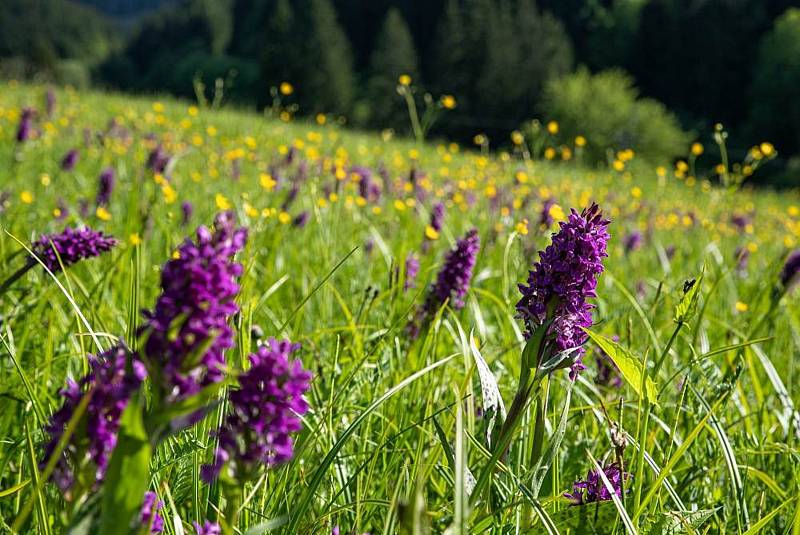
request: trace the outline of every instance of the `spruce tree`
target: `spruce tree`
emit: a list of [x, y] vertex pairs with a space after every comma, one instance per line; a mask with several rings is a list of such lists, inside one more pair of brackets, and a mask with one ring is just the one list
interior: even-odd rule
[[262, 56], [262, 80], [263, 96], [266, 101], [270, 87], [276, 87], [283, 82], [288, 82], [296, 86], [300, 84], [302, 75], [302, 63], [301, 48], [303, 44], [303, 37], [299, 31], [299, 23], [296, 19], [294, 11], [290, 0], [278, 0], [272, 13], [267, 23], [265, 45]]
[[396, 91], [399, 75], [407, 74], [417, 81], [418, 74], [417, 57], [412, 37], [404, 18], [396, 8], [391, 8], [386, 16], [374, 50], [370, 59], [370, 76], [367, 86], [367, 95], [369, 108], [370, 124], [377, 127], [388, 128], [405, 129], [408, 121], [406, 105]]
[[442, 19], [437, 30], [433, 54], [432, 67], [427, 77], [434, 91], [458, 95], [460, 106], [466, 104], [466, 95], [471, 80], [468, 74], [467, 65], [469, 60], [467, 46], [467, 37], [465, 25], [466, 19], [458, 0], [448, 0]]
[[548, 12], [539, 11], [535, 0], [520, 0], [515, 19], [515, 33], [520, 36], [519, 43], [519, 63], [516, 70], [519, 79], [524, 81], [524, 89], [518, 96], [516, 104], [518, 110], [528, 118], [543, 111], [538, 109], [544, 87], [548, 80], [568, 74], [573, 67], [573, 48], [567, 32], [561, 22]]
[[302, 110], [308, 112], [330, 112], [346, 114], [350, 111], [354, 94], [354, 80], [351, 48], [348, 40], [337, 20], [336, 13], [330, 0], [310, 0], [307, 12], [308, 22], [305, 33], [305, 43], [301, 76], [297, 84], [297, 91]]
[[513, 128], [514, 116], [518, 114], [515, 109], [520, 96], [526, 91], [529, 81], [521, 77], [518, 68], [521, 62], [520, 44], [526, 38], [511, 31], [514, 25], [514, 15], [508, 0], [501, 0], [484, 20], [486, 49], [476, 86], [477, 92], [474, 98], [474, 111], [478, 117], [491, 117], [491, 122], [508, 123], [504, 128]]
[[194, 0], [190, 8], [190, 13], [200, 21], [206, 25], [210, 40], [208, 44], [212, 54], [219, 55], [225, 52], [232, 36], [233, 30], [233, 4], [232, 0]]

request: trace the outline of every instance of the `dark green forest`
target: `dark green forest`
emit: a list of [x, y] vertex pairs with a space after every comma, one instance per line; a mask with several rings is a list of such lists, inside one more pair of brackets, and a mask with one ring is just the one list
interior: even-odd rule
[[[200, 91], [210, 94], [222, 84], [223, 101], [240, 106], [265, 108], [279, 95], [303, 116], [320, 112], [338, 114], [357, 127], [408, 132], [406, 106], [395, 90], [399, 74], [410, 74], [421, 107], [427, 92], [435, 99], [452, 94], [458, 104], [438, 120], [431, 135], [465, 141], [482, 132], [495, 147], [509, 143], [509, 134], [534, 119], [557, 119], [569, 132], [603, 140], [616, 147], [647, 145], [642, 153], [654, 159], [684, 155], [689, 142], [698, 139], [710, 145], [714, 125], [721, 122], [730, 133], [730, 149], [742, 151], [754, 143], [770, 140], [781, 155], [762, 179], [796, 186], [800, 163], [800, 27], [800, 2], [781, 0], [84, 0], [4, 0], [0, 6], [0, 66], [3, 76], [148, 93], [165, 92], [194, 100]], [[276, 89], [283, 81], [293, 84], [292, 95], [281, 95]]]

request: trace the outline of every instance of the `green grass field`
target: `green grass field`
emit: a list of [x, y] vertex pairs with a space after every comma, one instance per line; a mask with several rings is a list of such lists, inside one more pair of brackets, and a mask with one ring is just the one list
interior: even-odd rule
[[[301, 123], [224, 110], [199, 110], [184, 102], [61, 91], [52, 117], [45, 115], [43, 86], [0, 85], [0, 228], [0, 282], [25, 265], [26, 248], [41, 235], [84, 224], [120, 239], [113, 251], [50, 275], [36, 265], [0, 295], [0, 527], [27, 533], [97, 532], [92, 517], [119, 478], [78, 499], [43, 479], [45, 424], [62, 403], [60, 389], [89, 370], [87, 356], [109, 348], [119, 336], [135, 347], [142, 309], [151, 309], [159, 293], [160, 269], [182, 241], [221, 210], [234, 210], [250, 238], [236, 259], [244, 266], [234, 318], [235, 347], [225, 353], [230, 370], [243, 369], [259, 337], [287, 338], [303, 346], [296, 354], [313, 376], [293, 460], [234, 488], [202, 482], [199, 467], [211, 461], [225, 402], [213, 404], [204, 420], [157, 443], [149, 468], [148, 486], [163, 503], [164, 533], [192, 533], [192, 521], [219, 520], [227, 532], [356, 533], [800, 533], [800, 414], [797, 410], [800, 321], [795, 294], [772, 297], [783, 263], [800, 238], [800, 198], [795, 192], [731, 191], [669, 169], [664, 176], [634, 156], [618, 170], [592, 170], [580, 166], [580, 148], [554, 135], [544, 145], [572, 148], [570, 161], [525, 158], [520, 149], [490, 155], [449, 144], [424, 144], [347, 131], [332, 120]], [[482, 354], [508, 408], [520, 377], [523, 324], [516, 316], [517, 288], [557, 227], [539, 224], [544, 199], [553, 199], [555, 221], [596, 201], [611, 221], [608, 257], [598, 283], [593, 333], [620, 339], [616, 361], [625, 365], [623, 381], [598, 380], [599, 347], [588, 341], [584, 370], [573, 386], [566, 370], [557, 370], [540, 382], [505, 453], [492, 456], [478, 366]], [[475, 226], [482, 241], [464, 309], [443, 308], [417, 340], [405, 329], [455, 240]], [[562, 495], [593, 468], [618, 458], [630, 474], [620, 499], [573, 506]], [[684, 324], [674, 321], [686, 281], [702, 275], [695, 312]], [[367, 166], [382, 190], [379, 198], [362, 198], [351, 167]], [[109, 165], [117, 172], [109, 206], [96, 210], [98, 175]], [[38, 108], [33, 139], [17, 144], [16, 129], [23, 106]], [[146, 169], [147, 157], [159, 142], [172, 158], [163, 176]], [[421, 264], [415, 287], [403, 291], [405, 258], [414, 252]], [[441, 232], [426, 230], [436, 200], [448, 208]], [[61, 159], [73, 147], [81, 154], [74, 170], [62, 170]], [[232, 496], [241, 496], [237, 526], [229, 526]], [[642, 234], [641, 247], [626, 251], [623, 244], [634, 231]], [[654, 382], [657, 395], [641, 396], [644, 375]], [[195, 207], [189, 223], [182, 224], [182, 205], [186, 200]], [[737, 266], [736, 248], [749, 250], [749, 266]], [[470, 474], [488, 484], [471, 491]], [[298, 187], [295, 201], [287, 203], [293, 184]], [[617, 453], [612, 439], [626, 437]], [[306, 226], [294, 223], [306, 211]]]

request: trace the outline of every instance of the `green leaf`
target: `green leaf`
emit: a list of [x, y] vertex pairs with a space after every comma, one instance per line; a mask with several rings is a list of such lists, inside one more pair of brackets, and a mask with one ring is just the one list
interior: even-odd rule
[[696, 312], [697, 306], [699, 300], [701, 284], [705, 273], [702, 273], [696, 280], [687, 281], [684, 285], [684, 294], [679, 304], [675, 308], [674, 321], [677, 323], [684, 323], [690, 320]]
[[640, 397], [644, 397], [652, 404], [657, 405], [658, 390], [656, 384], [650, 377], [646, 377], [645, 384], [645, 393], [642, 392], [642, 384], [643, 366], [642, 361], [629, 351], [610, 339], [597, 333], [584, 329], [592, 341], [598, 345], [612, 360], [619, 370], [622, 375]]
[[112, 535], [128, 531], [139, 515], [144, 496], [149, 486], [150, 478], [149, 469], [153, 451], [144, 426], [143, 407], [138, 392], [130, 401], [122, 415], [118, 441], [111, 458], [103, 487], [104, 493], [102, 500], [99, 533], [101, 535]]
[[502, 426], [507, 415], [504, 403], [495, 377], [479, 350], [475, 342], [472, 330], [470, 333], [470, 347], [474, 361], [475, 361], [481, 385], [483, 408], [485, 415], [483, 419], [486, 426], [486, 434], [487, 446], [491, 447], [493, 429], [495, 425]]
[[22, 482], [9, 488], [0, 491], [0, 498], [8, 497], [14, 494], [25, 487], [30, 483], [30, 479], [27, 479]]
[[648, 535], [676, 535], [693, 531], [698, 529], [713, 515], [721, 508], [714, 508], [688, 512], [672, 511], [661, 513], [656, 513], [649, 522], [653, 522], [642, 532]]
[[549, 318], [539, 326], [537, 326], [523, 349], [522, 358], [523, 365], [525, 365], [529, 368], [536, 368], [538, 364], [538, 359], [541, 352], [541, 347], [547, 334], [551, 324], [553, 323], [553, 318]]

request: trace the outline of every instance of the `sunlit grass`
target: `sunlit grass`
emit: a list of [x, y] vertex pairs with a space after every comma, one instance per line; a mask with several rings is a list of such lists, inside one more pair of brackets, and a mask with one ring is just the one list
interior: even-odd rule
[[[22, 243], [68, 224], [86, 223], [116, 236], [122, 242], [112, 254], [80, 264], [53, 279], [35, 268], [0, 298], [0, 367], [0, 517], [7, 528], [27, 506], [33, 510], [22, 531], [61, 533], [65, 504], [52, 484], [36, 490], [45, 419], [60, 406], [59, 389], [86, 370], [86, 355], [108, 345], [104, 333], [134, 343], [140, 308], [150, 307], [158, 292], [159, 269], [185, 237], [221, 209], [233, 209], [250, 229], [236, 319], [237, 347], [227, 355], [233, 366], [242, 367], [260, 332], [302, 343], [301, 359], [315, 377], [294, 460], [246, 487], [240, 526], [257, 533], [271, 526], [288, 533], [325, 533], [337, 525], [345, 532], [391, 533], [416, 530], [472, 532], [524, 529], [582, 532], [589, 519], [559, 497], [596, 462], [613, 458], [612, 420], [628, 438], [622, 458], [635, 477], [621, 503], [603, 503], [593, 523], [599, 532], [622, 531], [629, 520], [643, 533], [659, 522], [729, 533], [759, 529], [780, 533], [799, 529], [800, 417], [795, 408], [800, 327], [795, 295], [774, 303], [769, 297], [784, 259], [800, 237], [800, 198], [793, 192], [749, 191], [729, 192], [701, 180], [681, 178], [632, 158], [620, 170], [583, 168], [574, 161], [532, 161], [513, 148], [506, 154], [482, 153], [444, 143], [417, 143], [344, 130], [333, 118], [324, 124], [286, 122], [229, 110], [199, 110], [184, 102], [59, 91], [56, 115], [39, 118], [40, 137], [20, 146], [13, 140], [21, 106], [42, 107], [44, 87], [5, 85], [0, 88], [0, 192], [8, 193], [0, 217], [0, 280], [23, 263]], [[492, 454], [486, 449], [481, 391], [468, 335], [471, 331], [509, 406], [520, 370], [521, 327], [514, 310], [520, 283], [553, 229], [539, 225], [542, 203], [550, 197], [558, 204], [549, 212], [556, 218], [596, 200], [612, 220], [606, 272], [600, 279], [594, 331], [618, 341], [653, 372], [659, 356], [666, 355], [654, 379], [659, 395], [649, 414], [630, 383], [619, 388], [595, 383], [597, 349], [592, 345], [584, 359], [588, 367], [572, 389], [562, 445], [535, 501], [529, 500], [533, 410], [527, 411], [509, 454], [498, 460], [491, 499], [475, 506], [465, 494], [463, 465], [477, 475]], [[176, 526], [215, 517], [221, 505], [218, 488], [199, 482], [198, 467], [211, 459], [213, 443], [208, 434], [220, 418], [218, 409], [195, 428], [167, 439], [153, 459], [151, 486], [164, 502], [165, 533], [178, 533]], [[405, 325], [452, 243], [470, 227], [478, 227], [483, 243], [464, 310], [445, 309], [424, 338], [410, 344]], [[678, 332], [673, 317], [687, 279], [697, 278], [705, 268], [697, 312]], [[558, 371], [548, 384], [550, 405], [545, 410], [547, 438], [558, 429], [569, 379]], [[94, 210], [98, 175], [109, 164], [117, 170], [117, 182], [107, 214]], [[379, 202], [363, 199], [349, 168], [367, 165], [384, 188]], [[422, 261], [417, 287], [405, 293], [394, 271], [414, 251]], [[144, 169], [147, 156], [158, 142], [174, 157], [163, 178]], [[433, 200], [443, 200], [449, 209], [438, 240], [424, 237]], [[625, 253], [622, 238], [637, 230], [645, 236], [641, 249]], [[81, 152], [75, 171], [60, 170], [62, 156], [73, 147]], [[746, 274], [736, 269], [735, 248], [751, 251]], [[293, 203], [284, 203], [299, 173], [307, 175]], [[195, 205], [190, 224], [182, 226], [181, 202]], [[65, 222], [55, 219], [60, 200], [71, 211]], [[750, 223], [740, 229], [730, 219], [735, 213], [748, 216]], [[311, 216], [305, 228], [291, 223], [304, 210]], [[293, 163], [278, 166], [292, 151]]]

